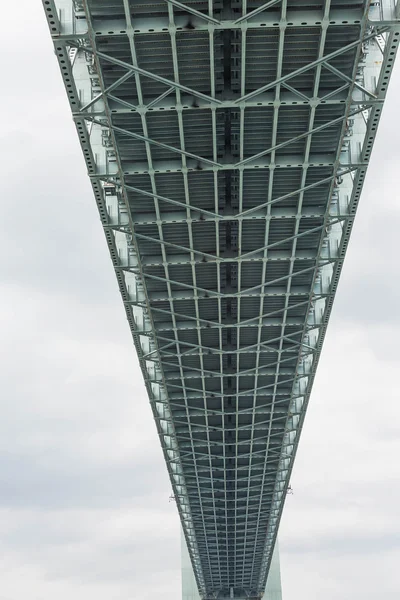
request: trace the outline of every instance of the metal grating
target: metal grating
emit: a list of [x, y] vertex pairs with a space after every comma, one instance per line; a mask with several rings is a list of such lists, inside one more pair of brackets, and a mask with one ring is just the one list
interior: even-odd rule
[[203, 598], [260, 598], [264, 590], [276, 534], [308, 400], [398, 44], [399, 30], [395, 0], [376, 2], [349, 0], [185, 0], [42, 0], [55, 47], [160, 436], [198, 586]]

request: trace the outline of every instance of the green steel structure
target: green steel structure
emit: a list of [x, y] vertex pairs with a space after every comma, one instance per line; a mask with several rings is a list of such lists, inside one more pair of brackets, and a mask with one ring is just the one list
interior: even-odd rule
[[201, 598], [262, 598], [302, 425], [400, 37], [396, 0], [182, 0], [42, 0], [93, 189], [165, 456]]

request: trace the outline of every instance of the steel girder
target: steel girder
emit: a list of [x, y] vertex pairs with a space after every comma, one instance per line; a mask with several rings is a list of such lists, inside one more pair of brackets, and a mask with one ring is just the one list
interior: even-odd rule
[[126, 0], [42, 0], [87, 166], [165, 456], [198, 586], [203, 598], [260, 598], [263, 592], [298, 441], [336, 289], [398, 45], [398, 10], [393, 0], [384, 0], [378, 5], [361, 0], [269, 0], [155, 0], [139, 3]]

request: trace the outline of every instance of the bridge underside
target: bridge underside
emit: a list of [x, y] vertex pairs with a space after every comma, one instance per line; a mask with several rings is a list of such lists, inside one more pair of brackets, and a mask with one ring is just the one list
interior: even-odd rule
[[203, 598], [262, 598], [297, 444], [397, 47], [398, 35], [394, 2], [385, 0], [370, 9], [365, 0], [185, 0], [106, 0], [43, 0], [55, 47], [155, 417], [198, 586]]
[[[181, 540], [181, 555], [182, 577], [182, 600], [200, 600], [200, 597], [192, 567], [189, 554], [187, 550], [186, 541], [182, 533]], [[274, 549], [267, 580], [266, 588], [261, 600], [282, 600], [282, 593], [279, 551], [278, 542], [276, 542]]]

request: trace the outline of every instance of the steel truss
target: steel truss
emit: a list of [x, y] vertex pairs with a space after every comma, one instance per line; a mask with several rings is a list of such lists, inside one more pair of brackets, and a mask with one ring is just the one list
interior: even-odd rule
[[158, 0], [136, 3], [125, 0], [42, 0], [152, 407], [199, 589], [203, 598], [262, 598], [285, 496], [318, 361], [398, 45], [399, 33], [398, 9], [394, 0], [384, 0], [376, 7], [363, 0], [339, 1], [259, 0]]

